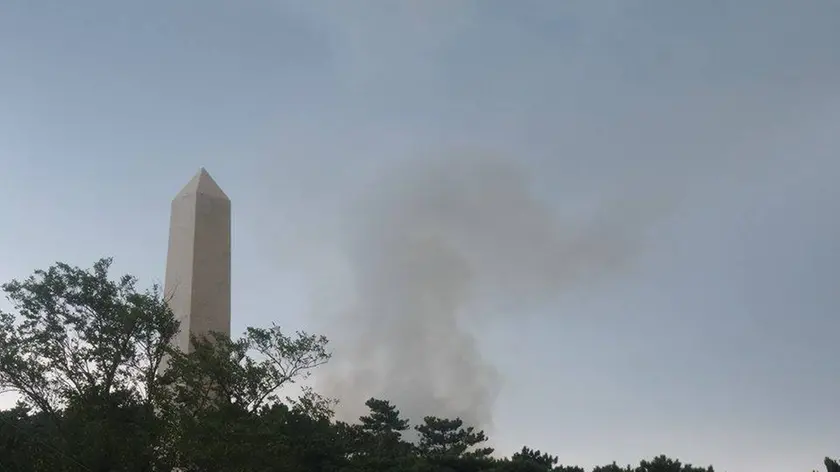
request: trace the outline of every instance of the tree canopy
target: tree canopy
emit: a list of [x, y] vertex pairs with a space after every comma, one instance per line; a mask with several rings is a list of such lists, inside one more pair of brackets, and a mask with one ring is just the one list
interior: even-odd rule
[[[584, 472], [582, 467], [563, 465], [556, 455], [526, 447], [508, 457], [499, 457], [487, 444], [486, 434], [457, 418], [426, 417], [414, 427], [389, 400], [372, 398], [366, 402], [369, 412], [351, 424], [333, 419], [334, 402], [306, 388], [296, 399], [287, 397], [283, 388], [304, 378], [331, 358], [325, 337], [299, 332], [287, 335], [278, 327], [250, 328], [238, 339], [214, 332], [209, 338], [192, 338], [193, 348], [188, 354], [170, 347], [179, 326], [158, 287], [139, 292], [134, 276], [109, 277], [111, 259], [102, 259], [86, 270], [61, 263], [1, 286], [12, 306], [12, 313], [0, 312], [0, 390], [16, 391], [21, 399], [16, 407], [0, 412], [0, 471], [35, 472], [281, 471], [375, 472], [380, 471], [447, 472]], [[663, 455], [622, 467], [613, 462], [596, 468], [591, 472], [713, 472], [714, 468], [689, 465]], [[826, 472], [840, 472], [838, 462], [825, 458]]]

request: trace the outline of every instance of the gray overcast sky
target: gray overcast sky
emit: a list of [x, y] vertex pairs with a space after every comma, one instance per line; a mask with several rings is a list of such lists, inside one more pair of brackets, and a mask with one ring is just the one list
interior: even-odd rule
[[361, 197], [385, 165], [472, 150], [494, 153], [518, 164], [545, 204], [579, 214], [603, 199], [663, 199], [666, 209], [645, 226], [640, 252], [626, 268], [597, 283], [575, 285], [549, 301], [470, 327], [480, 350], [501, 373], [490, 435], [502, 453], [527, 445], [560, 454], [562, 462], [589, 466], [614, 460], [625, 463], [662, 453], [732, 471], [806, 471], [819, 466], [824, 455], [840, 455], [839, 378], [840, 178], [840, 3], [828, 0], [652, 1], [414, 1], [148, 0], [143, 2], [6, 0], [0, 3], [0, 114], [1, 280], [25, 276], [58, 260], [86, 266], [101, 256], [115, 256], [117, 271], [134, 273], [146, 284], [162, 280], [166, 250], [169, 200], [204, 165], [234, 201], [233, 331], [276, 321], [287, 327], [321, 330], [311, 299], [340, 264], [348, 202]]

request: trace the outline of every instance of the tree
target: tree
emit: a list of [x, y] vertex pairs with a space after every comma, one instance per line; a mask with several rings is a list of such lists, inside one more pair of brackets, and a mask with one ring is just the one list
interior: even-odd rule
[[473, 448], [487, 440], [483, 431], [475, 431], [473, 427], [463, 427], [463, 421], [459, 418], [451, 419], [445, 419], [432, 416], [425, 416], [424, 424], [414, 427], [420, 434], [418, 449], [421, 455], [428, 457], [461, 457], [467, 454], [473, 457], [488, 457], [493, 453], [493, 448]]
[[574, 466], [557, 465], [560, 459], [556, 456], [523, 446], [520, 452], [514, 453], [508, 461], [503, 462], [500, 469], [504, 472], [584, 472], [582, 468]]
[[649, 461], [642, 460], [640, 464], [636, 469], [636, 472], [714, 472], [713, 467], [703, 468], [695, 467], [689, 464], [682, 464], [680, 461], [669, 458], [664, 455], [660, 455]]
[[[14, 280], [2, 286], [16, 314], [0, 312], [0, 390], [9, 389], [19, 392], [21, 404], [0, 414], [0, 469], [21, 472], [140, 472], [203, 471], [300, 472], [317, 471], [354, 472], [584, 472], [580, 467], [558, 465], [558, 457], [526, 446], [509, 458], [493, 458], [484, 432], [465, 425], [462, 420], [427, 416], [415, 429], [420, 438], [414, 445], [403, 436], [411, 425], [389, 401], [372, 398], [365, 403], [370, 412], [353, 425], [333, 420], [333, 402], [307, 388], [297, 399], [282, 395], [284, 387], [306, 377], [330, 358], [326, 338], [301, 332], [286, 336], [278, 327], [250, 328], [237, 340], [218, 333], [191, 339], [191, 352], [181, 352], [170, 347], [179, 326], [157, 287], [140, 293], [132, 276], [109, 278], [110, 259], [101, 259], [88, 270], [59, 263], [22, 281]], [[714, 472], [713, 467], [696, 467], [662, 455], [623, 469], [614, 463], [596, 468], [591, 472]], [[825, 457], [826, 472], [840, 472], [840, 463]]]
[[[246, 463], [256, 466], [248, 470], [276, 470], [278, 457], [285, 457], [283, 465], [295, 464], [289, 457], [305, 457], [311, 465], [317, 455], [308, 444], [327, 444], [332, 442], [331, 403], [310, 391], [298, 400], [280, 401], [281, 388], [309, 375], [311, 370], [329, 360], [325, 338], [300, 332], [293, 336], [284, 335], [276, 326], [268, 329], [249, 328], [244, 337], [235, 341], [226, 336], [193, 339], [193, 351], [185, 354], [169, 346], [179, 327], [158, 288], [138, 293], [134, 277], [124, 276], [112, 281], [108, 274], [111, 259], [101, 259], [88, 270], [59, 263], [22, 281], [14, 280], [2, 286], [17, 314], [0, 313], [0, 388], [19, 392], [24, 406], [0, 416], [4, 426], [0, 433], [1, 447], [32, 470], [90, 470], [127, 471], [168, 470], [177, 465], [182, 470], [241, 470]], [[164, 358], [169, 358], [167, 370], [160, 370]], [[294, 441], [306, 437], [308, 445]]]
[[511, 460], [515, 462], [527, 462], [535, 464], [544, 470], [552, 470], [554, 466], [558, 463], [559, 458], [546, 453], [523, 446], [522, 450], [512, 455]]
[[[293, 338], [285, 335], [275, 326], [269, 329], [248, 328], [245, 336], [234, 341], [222, 333], [213, 333], [208, 337], [192, 337], [192, 353], [173, 352], [162, 382], [170, 396], [161, 405], [159, 414], [167, 429], [166, 455], [183, 471], [224, 470], [270, 470], [281, 457], [288, 464], [288, 443], [278, 439], [288, 434], [292, 424], [311, 429], [314, 424], [320, 424], [319, 431], [324, 434], [324, 421], [331, 417], [330, 402], [308, 390], [301, 399], [282, 402], [280, 396], [281, 388], [309, 375], [311, 370], [329, 359], [325, 338], [300, 332]], [[295, 430], [299, 438], [301, 430]]]
[[55, 428], [51, 420], [43, 413], [33, 413], [30, 407], [19, 404], [12, 409], [0, 412], [0, 465], [4, 466], [0, 470], [28, 471], [41, 470], [60, 470], [66, 460], [62, 452], [50, 447], [51, 440], [56, 434]]
[[634, 469], [629, 465], [625, 466], [623, 469], [614, 462], [608, 465], [602, 466], [598, 466], [593, 469], [592, 472], [634, 472]]
[[340, 427], [343, 435], [352, 446], [354, 450], [351, 463], [355, 470], [396, 470], [407, 466], [407, 462], [412, 456], [413, 446], [402, 438], [402, 434], [409, 429], [409, 421], [401, 417], [398, 409], [388, 401], [371, 398], [364, 404], [369, 408], [370, 413], [359, 418], [359, 424], [345, 427]]
[[377, 449], [386, 450], [399, 446], [402, 441], [402, 433], [409, 429], [409, 421], [400, 417], [400, 412], [389, 401], [370, 398], [365, 404], [370, 410], [370, 414], [365, 416], [360, 417], [360, 430], [376, 441], [373, 443]]
[[[18, 392], [23, 403], [37, 413], [39, 419], [48, 419], [56, 429], [51, 445], [70, 461], [81, 461], [93, 470], [141, 470], [148, 465], [142, 462], [144, 457], [151, 457], [157, 433], [152, 417], [155, 401], [161, 391], [156, 372], [179, 326], [156, 287], [143, 293], [136, 290], [136, 278], [126, 275], [116, 280], [109, 279], [110, 259], [102, 259], [86, 270], [59, 262], [46, 270], [39, 270], [23, 281], [14, 280], [1, 286], [18, 314], [0, 313], [0, 388]], [[122, 461], [127, 449], [131, 450], [133, 469]]]
[[425, 416], [423, 424], [414, 427], [419, 434], [419, 440], [415, 450], [419, 455], [419, 466], [428, 470], [478, 471], [487, 469], [493, 462], [490, 457], [494, 449], [486, 447], [476, 447], [487, 440], [483, 431], [477, 431], [472, 427], [464, 427], [463, 422], [460, 418], [448, 419], [431, 416]]
[[119, 390], [127, 390], [145, 401], [151, 401], [157, 389], [156, 372], [178, 327], [171, 312], [156, 287], [144, 293], [136, 292], [136, 278], [126, 275], [114, 282], [107, 276], [112, 259], [101, 259], [89, 271], [59, 263], [45, 271], [39, 270], [22, 282], [15, 280], [1, 286], [18, 312], [19, 320], [7, 313], [0, 314], [0, 386], [18, 391], [25, 402], [49, 414], [54, 414], [70, 401], [90, 395], [110, 395]]
[[161, 382], [167, 386], [167, 391], [174, 394], [174, 399], [180, 407], [204, 409], [219, 406], [220, 402], [226, 405], [233, 405], [244, 412], [253, 413], [265, 406], [280, 401], [279, 391], [286, 385], [308, 377], [314, 368], [327, 362], [331, 355], [326, 349], [327, 341], [326, 337], [297, 332], [294, 338], [284, 334], [276, 325], [269, 329], [247, 328], [246, 335], [236, 341], [222, 333], [211, 333], [205, 337], [191, 337], [192, 352], [186, 353], [178, 351], [172, 352], [169, 366]]

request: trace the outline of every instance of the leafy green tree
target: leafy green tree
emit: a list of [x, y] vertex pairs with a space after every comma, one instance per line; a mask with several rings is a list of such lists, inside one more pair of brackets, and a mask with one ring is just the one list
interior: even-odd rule
[[365, 403], [369, 410], [369, 414], [359, 418], [359, 424], [343, 427], [343, 434], [349, 438], [349, 443], [353, 445], [354, 451], [351, 458], [351, 464], [355, 470], [383, 471], [388, 470], [402, 470], [407, 467], [412, 456], [413, 448], [411, 444], [404, 440], [403, 433], [409, 429], [409, 421], [401, 417], [398, 409], [388, 401], [372, 398]]
[[[55, 435], [45, 437], [53, 448], [66, 458], [68, 467], [85, 467], [94, 470], [146, 470], [159, 434], [154, 421], [154, 403], [162, 391], [156, 373], [178, 328], [177, 322], [157, 289], [141, 292], [136, 291], [136, 279], [127, 275], [115, 280], [109, 278], [110, 259], [101, 259], [89, 270], [58, 263], [46, 270], [39, 270], [25, 280], [14, 280], [1, 286], [18, 315], [0, 312], [0, 388], [18, 392], [22, 402], [50, 422], [55, 429]], [[135, 459], [125, 462], [126, 453]]]
[[552, 470], [559, 461], [559, 458], [546, 453], [523, 446], [522, 451], [515, 453], [511, 456], [511, 460], [515, 462], [526, 462], [535, 464], [542, 470]]
[[488, 457], [493, 453], [493, 448], [475, 448], [480, 444], [486, 442], [487, 438], [483, 431], [475, 431], [474, 427], [464, 427], [461, 418], [445, 419], [432, 416], [426, 416], [422, 425], [414, 426], [420, 434], [418, 449], [421, 455], [428, 457], [461, 457], [467, 454], [473, 457]]
[[309, 375], [311, 369], [329, 360], [326, 338], [299, 333], [293, 338], [285, 335], [276, 327], [269, 329], [249, 328], [243, 338], [234, 341], [221, 333], [213, 333], [210, 337], [192, 338], [192, 353], [173, 352], [162, 381], [170, 395], [160, 408], [159, 415], [167, 427], [167, 455], [183, 471], [218, 470], [275, 470], [280, 459], [289, 464], [289, 435], [294, 432], [296, 438], [303, 437], [300, 431], [290, 430], [292, 424], [311, 429], [317, 424], [324, 435], [331, 415], [330, 402], [309, 391], [299, 400], [282, 402], [280, 396], [281, 388]]
[[156, 372], [179, 326], [156, 287], [144, 293], [136, 291], [136, 278], [126, 275], [114, 282], [107, 275], [112, 259], [102, 259], [87, 270], [59, 263], [44, 271], [40, 270], [23, 281], [14, 280], [1, 286], [18, 313], [17, 317], [7, 313], [0, 314], [0, 388], [10, 388], [20, 393], [24, 402], [50, 415], [54, 415], [70, 402], [90, 396], [106, 397], [120, 391], [127, 391], [143, 402], [150, 403], [158, 391]]
[[291, 407], [281, 404], [271, 408], [278, 413], [278, 422], [269, 417], [270, 411], [261, 414], [267, 423], [278, 425], [275, 431], [275, 437], [282, 437], [284, 441], [280, 444], [279, 457], [285, 466], [284, 470], [291, 470], [305, 472], [316, 470], [336, 470], [347, 468], [349, 464], [349, 458], [352, 452], [351, 445], [341, 433], [340, 429], [331, 420], [331, 414], [325, 414], [325, 405], [322, 399], [316, 395], [307, 393], [302, 398], [289, 403]]
[[[365, 403], [370, 411], [354, 425], [333, 420], [333, 402], [308, 389], [296, 399], [283, 395], [285, 387], [304, 378], [330, 359], [326, 338], [299, 332], [288, 336], [275, 326], [267, 329], [250, 328], [238, 340], [218, 333], [191, 339], [192, 349], [185, 354], [170, 347], [179, 326], [157, 287], [140, 293], [133, 277], [109, 278], [110, 259], [102, 259], [86, 270], [60, 263], [20, 281], [14, 280], [2, 286], [16, 314], [0, 312], [0, 389], [19, 392], [21, 404], [0, 414], [0, 469], [21, 472], [200, 472], [211, 470], [221, 472], [584, 472], [580, 467], [558, 465], [558, 457], [527, 447], [507, 458], [493, 458], [484, 432], [465, 425], [462, 420], [428, 416], [415, 429], [420, 438], [413, 445], [404, 436], [410, 425], [389, 401], [372, 398]], [[632, 467], [613, 464], [594, 468], [592, 472], [714, 472], [713, 467], [696, 467], [662, 455]], [[825, 457], [826, 472], [840, 472], [840, 464]]]
[[178, 351], [172, 352], [168, 367], [161, 381], [179, 407], [193, 409], [216, 408], [220, 403], [233, 405], [244, 412], [253, 413], [265, 406], [280, 402], [280, 391], [288, 384], [307, 378], [314, 368], [327, 362], [332, 355], [326, 351], [327, 341], [325, 337], [298, 332], [294, 338], [285, 335], [277, 326], [268, 329], [248, 328], [244, 337], [235, 341], [223, 333], [210, 333], [208, 337], [191, 338], [192, 352], [186, 353]]
[[487, 447], [480, 447], [487, 439], [483, 431], [477, 431], [472, 427], [465, 427], [461, 418], [448, 419], [431, 416], [426, 416], [423, 423], [414, 427], [419, 434], [419, 440], [415, 450], [419, 454], [418, 468], [428, 470], [439, 470], [474, 471], [485, 470], [494, 462], [489, 458], [494, 449]]
[[623, 469], [614, 462], [608, 465], [602, 466], [598, 466], [593, 469], [592, 472], [634, 472], [634, 468], [627, 464]]
[[409, 420], [401, 418], [399, 410], [388, 401], [371, 398], [365, 404], [370, 410], [369, 415], [360, 417], [360, 430], [372, 440], [369, 444], [379, 453], [389, 453], [399, 450], [407, 451], [406, 444], [402, 438], [402, 434], [409, 429]]
[[664, 455], [660, 455], [649, 461], [644, 460], [640, 462], [640, 466], [636, 468], [636, 472], [714, 472], [714, 470], [711, 466], [706, 468], [695, 467], [689, 464], [683, 464], [678, 460], [669, 458]]
[[13, 408], [5, 411], [0, 411], [0, 462], [1, 470], [10, 470], [24, 472], [43, 470], [61, 470], [67, 460], [62, 451], [56, 449], [50, 445], [51, 439], [55, 437], [56, 431], [53, 421], [43, 413], [33, 413], [31, 407], [19, 404]]
[[[188, 354], [171, 349], [170, 344], [179, 327], [158, 289], [138, 293], [135, 278], [126, 275], [114, 281], [108, 275], [111, 259], [99, 260], [90, 270], [59, 263], [22, 281], [15, 280], [2, 286], [17, 314], [0, 313], [0, 388], [18, 391], [26, 409], [3, 414], [3, 460], [19, 460], [32, 470], [57, 471], [68, 470], [136, 471], [169, 470], [176, 465], [185, 470], [276, 470], [281, 465], [292, 467], [297, 456], [312, 462], [320, 453], [309, 445], [332, 444], [331, 403], [311, 392], [296, 400], [279, 400], [283, 386], [306, 377], [313, 368], [329, 360], [325, 338], [301, 333], [288, 337], [276, 327], [265, 329], [249, 328], [244, 338], [233, 341], [228, 338], [193, 340], [193, 351]], [[168, 357], [166, 370], [160, 368]]]
[[560, 459], [555, 456], [524, 446], [521, 450], [511, 456], [510, 460], [500, 462], [499, 471], [501, 472], [583, 472], [582, 468], [574, 466], [557, 465]]

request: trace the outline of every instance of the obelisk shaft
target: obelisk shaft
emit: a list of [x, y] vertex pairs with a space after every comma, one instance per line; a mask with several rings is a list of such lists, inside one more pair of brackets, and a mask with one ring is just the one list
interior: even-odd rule
[[208, 173], [202, 168], [199, 172], [172, 201], [169, 240], [164, 293], [175, 316], [180, 321], [180, 331], [173, 343], [184, 352], [191, 352], [190, 335], [203, 336], [212, 331], [230, 334], [231, 288], [231, 204], [229, 199]]

